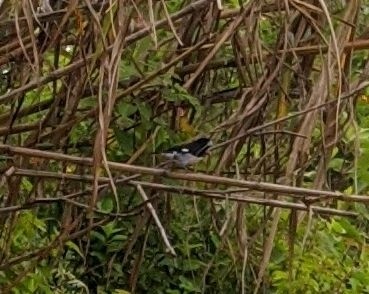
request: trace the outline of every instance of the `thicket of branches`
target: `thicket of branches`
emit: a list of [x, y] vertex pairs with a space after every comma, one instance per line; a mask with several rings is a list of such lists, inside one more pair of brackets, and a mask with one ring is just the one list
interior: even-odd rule
[[[366, 143], [366, 89], [368, 85], [369, 65], [367, 61], [368, 33], [366, 26], [368, 5], [365, 1], [216, 1], [208, 0], [186, 1], [76, 1], [5, 1], [0, 1], [0, 101], [1, 203], [0, 282], [4, 290], [19, 293], [72, 293], [88, 289], [93, 293], [115, 291], [174, 293], [245, 291], [289, 290], [298, 291], [363, 287], [367, 281], [363, 276], [351, 282], [348, 263], [327, 258], [330, 266], [306, 265], [320, 255], [311, 248], [327, 241], [342, 255], [350, 249], [341, 247], [333, 235], [329, 242], [316, 232], [341, 233], [350, 231], [349, 242], [357, 244], [349, 260], [354, 263], [362, 257], [366, 236], [358, 232], [366, 226], [368, 196], [359, 196], [367, 192]], [[208, 135], [216, 143], [209, 157], [193, 171], [171, 171], [156, 167], [155, 152], [200, 135]], [[329, 267], [337, 275], [327, 282], [315, 276], [316, 272], [324, 271]]]

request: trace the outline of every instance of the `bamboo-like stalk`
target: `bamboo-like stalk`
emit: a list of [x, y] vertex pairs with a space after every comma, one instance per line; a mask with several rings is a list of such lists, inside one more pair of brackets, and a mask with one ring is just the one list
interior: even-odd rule
[[[210, 191], [180, 186], [167, 185], [143, 181], [127, 180], [123, 178], [121, 183], [128, 184], [135, 186], [139, 185], [143, 187], [159, 190], [174, 192], [178, 194], [185, 194], [202, 196], [207, 198], [221, 200], [226, 200], [257, 204], [267, 206], [278, 207], [290, 209], [294, 209], [308, 211], [311, 209], [317, 213], [352, 217], [357, 216], [357, 214], [349, 211], [345, 211], [313, 205], [309, 205], [293, 203], [287, 201], [271, 199], [255, 198], [255, 194], [251, 197], [240, 194], [236, 189], [236, 192], [229, 190], [222, 191], [218, 190], [210, 190]], [[92, 182], [94, 178], [90, 175], [79, 175], [32, 170], [16, 169], [12, 175], [57, 179]], [[351, 199], [351, 195], [340, 199], [342, 201], [362, 202], [366, 203], [369, 202], [369, 197], [361, 196], [357, 196]], [[0, 209], [0, 213], [7, 213], [11, 211], [19, 210], [19, 206], [16, 207]], [[99, 182], [104, 183], [111, 183], [108, 177], [99, 177]], [[126, 212], [119, 216], [123, 217], [131, 212]], [[317, 197], [315, 202], [319, 202], [319, 197]], [[57, 197], [54, 201], [61, 201]], [[119, 179], [118, 181], [114, 184], [119, 184]], [[327, 200], [324, 196], [322, 200]], [[51, 199], [50, 202], [54, 202]]]
[[[210, 175], [197, 173], [188, 173], [174, 172], [164, 169], [125, 164], [109, 161], [108, 165], [110, 169], [129, 173], [153, 175], [156, 176], [161, 176], [174, 179], [201, 182], [222, 185], [253, 189], [253, 190], [273, 193], [277, 193], [289, 195], [311, 196], [320, 197], [322, 196], [345, 201], [369, 202], [369, 197], [360, 195], [346, 195], [343, 193], [336, 191], [336, 192], [296, 187], [270, 183], [250, 181], [240, 180], [224, 177]], [[0, 150], [9, 154], [17, 154], [26, 156], [43, 158], [51, 160], [66, 161], [77, 164], [92, 166], [92, 158], [74, 156], [53, 152], [20, 147], [16, 147], [0, 144]], [[38, 174], [42, 174], [41, 170]]]
[[[216, 260], [216, 253], [226, 249], [236, 266], [238, 258], [234, 244], [242, 244], [237, 252], [249, 257], [250, 247], [263, 240], [263, 251], [252, 259], [260, 258], [259, 266], [250, 268], [256, 274], [253, 286], [255, 293], [262, 286], [274, 246], [283, 209], [290, 213], [289, 243], [289, 265], [293, 265], [293, 251], [297, 226], [302, 216], [309, 212], [308, 228], [303, 243], [313, 228], [311, 218], [317, 214], [357, 218], [356, 211], [331, 208], [329, 202], [352, 208], [352, 203], [369, 204], [369, 195], [348, 195], [334, 190], [345, 191], [350, 183], [331, 181], [332, 191], [326, 191], [333, 148], [346, 144], [351, 157], [343, 156], [345, 168], [358, 167], [360, 136], [356, 135], [355, 146], [349, 146], [342, 138], [349, 126], [358, 132], [354, 107], [358, 97], [368, 85], [369, 62], [363, 59], [361, 65], [354, 53], [369, 48], [369, 40], [362, 37], [363, 18], [359, 0], [346, 1], [338, 14], [320, 0], [313, 4], [302, 1], [249, 1], [237, 8], [226, 1], [197, 0], [168, 3], [164, 1], [89, 1], [51, 1], [46, 13], [35, 1], [10, 1], [1, 5], [0, 36], [0, 136], [3, 142], [0, 146], [2, 172], [0, 185], [7, 195], [1, 199], [0, 215], [1, 239], [0, 270], [20, 266], [12, 274], [16, 278], [5, 286], [8, 291], [54, 249], [116, 218], [131, 222], [134, 232], [124, 246], [123, 266], [129, 266], [131, 292], [138, 291], [139, 272], [146, 253], [151, 222], [155, 223], [167, 251], [174, 255], [175, 244], [168, 238], [170, 226], [166, 227], [154, 202], [164, 195], [169, 215], [171, 196], [208, 199], [214, 232], [219, 234], [221, 241], [203, 276], [203, 291], [206, 291], [207, 276]], [[210, 150], [213, 157], [209, 162], [210, 169], [203, 172], [174, 171], [148, 166], [148, 147], [159, 148], [173, 130], [185, 138], [189, 129], [205, 133], [216, 143]], [[12, 253], [12, 229], [16, 223], [19, 211], [50, 207], [55, 203], [63, 208], [59, 237], [25, 253]], [[104, 192], [116, 185], [132, 188], [141, 199], [135, 207], [119, 209], [120, 196], [115, 192], [117, 212], [106, 212], [96, 207], [96, 200], [104, 197]], [[127, 144], [120, 139], [133, 130], [135, 140], [125, 162], [108, 162], [105, 155]], [[261, 225], [249, 243], [246, 203], [264, 208], [264, 214], [257, 213]], [[244, 257], [241, 281], [242, 291], [248, 292], [248, 263]], [[32, 187], [29, 192], [21, 189], [24, 178], [31, 179]], [[125, 103], [134, 105], [135, 113], [125, 115]], [[217, 211], [231, 200], [233, 209]], [[119, 137], [107, 133], [112, 127], [120, 132]], [[308, 169], [313, 175], [306, 184], [304, 177]], [[76, 137], [80, 130], [86, 137], [77, 142]], [[177, 107], [181, 107], [186, 115], [179, 118]], [[74, 156], [70, 152], [79, 152], [92, 157]], [[331, 177], [342, 179], [347, 175], [343, 172]], [[119, 175], [115, 180], [109, 173], [110, 169]], [[69, 172], [70, 164], [77, 166], [73, 174]], [[143, 245], [136, 246], [144, 231]], [[195, 205], [197, 219], [203, 216]], [[21, 262], [33, 260], [30, 268]], [[87, 238], [86, 256], [91, 238]], [[151, 198], [147, 191], [157, 191]], [[133, 264], [128, 258], [138, 256]], [[40, 163], [34, 168], [34, 157]], [[42, 151], [44, 147], [55, 152]], [[146, 166], [134, 165], [136, 161]], [[237, 243], [229, 238], [239, 238]]]

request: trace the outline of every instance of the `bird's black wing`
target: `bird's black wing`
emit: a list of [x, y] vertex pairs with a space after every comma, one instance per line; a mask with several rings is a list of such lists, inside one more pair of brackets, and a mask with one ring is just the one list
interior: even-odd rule
[[210, 143], [210, 140], [206, 138], [201, 138], [199, 139], [194, 141], [183, 145], [182, 148], [183, 149], [188, 149], [191, 154], [196, 156], [198, 157], [202, 157], [205, 155], [206, 151], [210, 146], [209, 141]]
[[172, 153], [175, 152], [184, 154], [186, 153], [190, 153], [195, 156], [199, 157], [203, 157], [205, 155], [206, 151], [210, 146], [210, 139], [205, 138], [201, 138], [194, 141], [185, 144], [174, 146], [164, 152], [168, 153]]

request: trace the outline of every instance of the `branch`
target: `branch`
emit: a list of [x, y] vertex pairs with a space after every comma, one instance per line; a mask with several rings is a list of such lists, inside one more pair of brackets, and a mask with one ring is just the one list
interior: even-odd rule
[[[115, 181], [115, 184], [127, 183], [127, 184], [135, 186], [139, 185], [143, 187], [147, 187], [153, 189], [178, 193], [180, 195], [185, 195], [185, 194], [202, 196], [213, 199], [235, 201], [269, 206], [308, 211], [311, 209], [316, 212], [322, 214], [327, 214], [355, 217], [358, 215], [353, 212], [349, 212], [328, 208], [316, 206], [311, 206], [304, 204], [293, 203], [285, 201], [279, 200], [249, 197], [239, 194], [238, 190], [233, 191], [229, 190], [222, 191], [216, 190], [202, 190], [180, 186], [165, 185], [163, 184], [140, 181], [129, 180], [126, 178]], [[13, 175], [33, 177], [41, 177], [57, 179], [66, 179], [80, 181], [85, 181], [92, 182], [94, 177], [90, 176], [69, 174], [31, 170], [17, 169]], [[355, 198], [355, 194], [338, 200], [346, 201], [363, 202], [369, 202], [369, 197], [363, 196], [356, 196], [360, 198]], [[99, 177], [99, 182], [109, 183], [111, 181], [106, 177]], [[145, 204], [145, 202], [125, 213], [129, 213], [139, 207], [141, 207]], [[325, 193], [330, 191], [321, 191]], [[254, 193], [253, 196], [257, 196]]]
[[[328, 52], [328, 46], [318, 44], [320, 45], [314, 45], [297, 47], [291, 48], [284, 50], [278, 50], [270, 54], [265, 54], [262, 56], [262, 60], [265, 60], [272, 56], [277, 55], [288, 53], [292, 53], [301, 56], [309, 55], [314, 54], [322, 54]], [[234, 58], [216, 60], [210, 63], [205, 66], [205, 70], [214, 70], [224, 68], [233, 67], [237, 66], [236, 62]], [[343, 47], [344, 51], [347, 52], [353, 50], [364, 50], [369, 48], [369, 40], [356, 40], [351, 42], [346, 42]], [[180, 68], [176, 68], [175, 72], [178, 74], [183, 75], [189, 74], [195, 72], [202, 62], [198, 63], [189, 64]], [[251, 54], [247, 62], [252, 63], [259, 62], [261, 57], [257, 54]], [[245, 60], [241, 57], [241, 62], [245, 65]]]
[[165, 231], [155, 210], [153, 206], [150, 202], [147, 202], [149, 199], [146, 194], [141, 185], [137, 183], [136, 187], [143, 200], [146, 201], [147, 203], [146, 205], [154, 220], [158, 228], [161, 235], [166, 246], [168, 251], [173, 255], [171, 256], [177, 256], [174, 249], [171, 245]]
[[[247, 188], [258, 191], [291, 195], [312, 196], [319, 197], [323, 196], [345, 201], [369, 202], [369, 197], [358, 195], [349, 195], [336, 191], [336, 192], [311, 189], [263, 182], [240, 180], [229, 178], [196, 173], [188, 173], [172, 172], [165, 169], [153, 168], [108, 161], [108, 165], [110, 169], [130, 173], [143, 174], [166, 177], [173, 179], [193, 181]], [[0, 151], [6, 153], [23, 155], [61, 161], [68, 161], [77, 164], [92, 166], [92, 158], [74, 156], [53, 152], [21, 147], [15, 147], [8, 145], [0, 144]], [[43, 173], [39, 171], [34, 171], [38, 173]]]

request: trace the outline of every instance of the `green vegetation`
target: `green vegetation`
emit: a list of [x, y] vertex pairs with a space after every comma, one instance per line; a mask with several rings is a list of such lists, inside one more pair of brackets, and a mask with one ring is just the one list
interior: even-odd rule
[[[277, 1], [278, 5], [270, 1], [89, 1], [50, 1], [52, 11], [30, 6], [30, 1], [0, 1], [0, 277], [1, 293], [275, 293], [369, 293], [369, 210], [369, 124], [368, 1]], [[189, 170], [159, 170], [160, 159], [155, 153], [198, 136], [210, 136], [216, 146], [202, 162]]]

